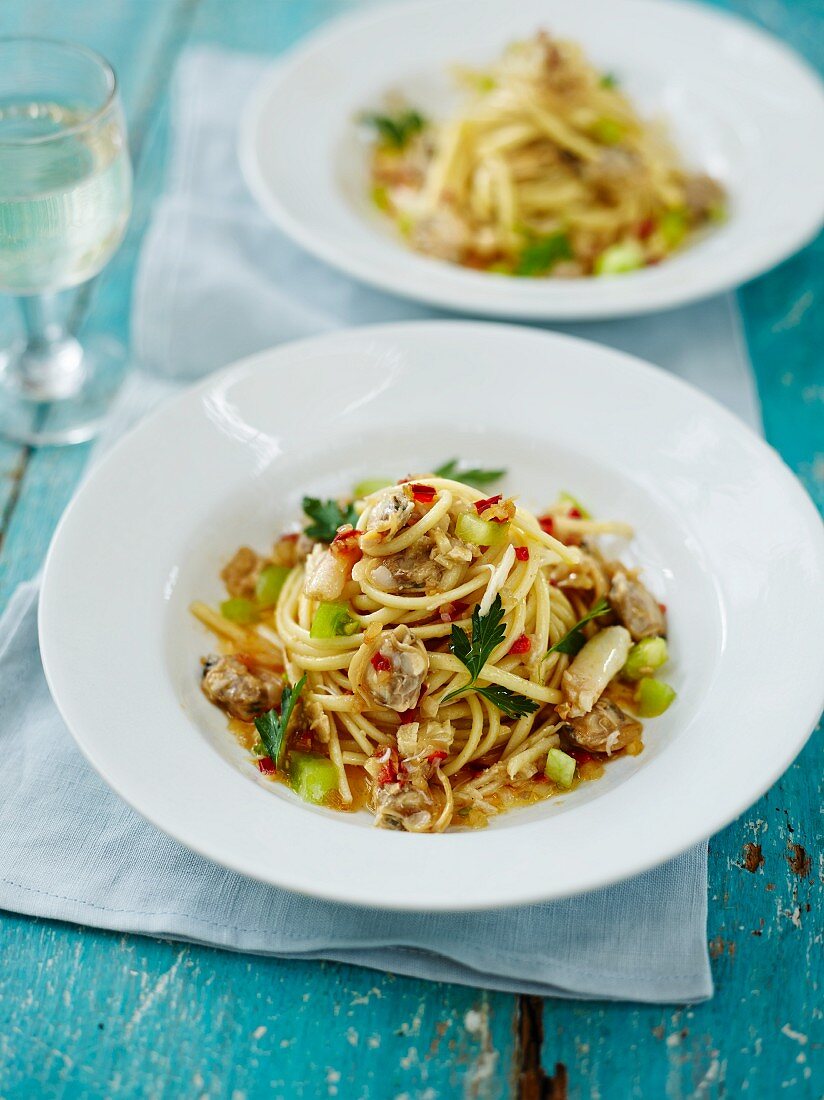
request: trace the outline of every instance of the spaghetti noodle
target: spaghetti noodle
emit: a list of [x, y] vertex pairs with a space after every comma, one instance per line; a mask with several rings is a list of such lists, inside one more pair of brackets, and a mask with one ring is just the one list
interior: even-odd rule
[[414, 250], [452, 262], [505, 275], [571, 277], [622, 273], [659, 262], [688, 240], [699, 228], [724, 216], [723, 188], [709, 176], [686, 172], [661, 127], [642, 120], [613, 77], [597, 72], [577, 45], [540, 32], [530, 39], [512, 44], [489, 70], [457, 73], [468, 94], [460, 109], [442, 123], [427, 123], [420, 113], [390, 99], [385, 113], [365, 116], [376, 132], [371, 161], [372, 196], [376, 204], [393, 218]]
[[202, 685], [207, 697], [230, 715], [232, 728], [257, 759], [261, 771], [289, 784], [305, 798], [346, 810], [369, 804], [379, 825], [415, 832], [439, 832], [452, 825], [479, 826], [506, 808], [538, 801], [595, 775], [615, 753], [641, 751], [641, 723], [629, 712], [659, 714], [675, 693], [651, 675], [666, 659], [664, 612], [629, 568], [604, 558], [594, 543], [599, 535], [632, 536], [626, 524], [596, 522], [566, 494], [540, 519], [501, 494], [485, 499], [480, 491], [450, 477], [426, 476], [369, 491], [350, 504], [304, 500], [304, 507], [316, 518], [306, 534], [282, 536], [268, 557], [242, 547], [222, 572], [230, 597], [218, 610], [196, 603], [192, 612], [220, 639], [222, 652], [203, 659]]

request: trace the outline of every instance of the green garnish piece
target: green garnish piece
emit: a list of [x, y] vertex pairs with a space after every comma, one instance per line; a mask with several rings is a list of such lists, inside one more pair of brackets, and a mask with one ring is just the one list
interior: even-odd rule
[[534, 277], [545, 275], [560, 261], [573, 259], [574, 255], [569, 237], [565, 232], [558, 232], [548, 236], [531, 240], [524, 247], [519, 256], [513, 273], [517, 276]]
[[473, 690], [491, 702], [507, 716], [517, 718], [533, 712], [538, 709], [540, 703], [498, 685], [478, 686], [476, 682], [493, 650], [504, 641], [506, 631], [502, 620], [504, 613], [501, 598], [498, 594], [486, 615], [481, 615], [477, 605], [472, 614], [472, 636], [471, 641], [465, 630], [453, 623], [450, 644], [451, 653], [465, 665], [471, 676], [470, 682], [444, 696], [443, 703], [464, 693]]
[[375, 478], [371, 479], [366, 479], [358, 483], [353, 490], [354, 498], [361, 499], [370, 495], [384, 488], [391, 486], [395, 483], [385, 478]]
[[613, 89], [619, 85], [618, 77], [612, 73], [606, 73], [601, 76], [599, 83], [602, 88]]
[[268, 755], [266, 748], [261, 740], [257, 740], [250, 748], [250, 753], [257, 758], [262, 758]]
[[609, 145], [619, 144], [625, 135], [625, 128], [621, 123], [614, 119], [607, 117], [603, 117], [596, 120], [592, 126], [590, 131], [593, 137], [602, 144]]
[[293, 685], [285, 683], [282, 694], [280, 713], [275, 709], [268, 710], [255, 719], [255, 726], [268, 755], [277, 769], [283, 752], [289, 722], [306, 680], [305, 674]]
[[291, 751], [289, 758], [289, 780], [292, 788], [303, 800], [316, 804], [322, 804], [332, 792], [338, 789], [338, 777], [336, 768], [329, 758], [321, 755]]
[[511, 526], [509, 522], [501, 522], [487, 521], [478, 516], [471, 513], [462, 513], [456, 521], [455, 532], [456, 536], [465, 542], [481, 546], [488, 546], [497, 545], [509, 540]]
[[640, 681], [636, 696], [638, 703], [638, 713], [640, 717], [645, 718], [657, 717], [667, 710], [676, 697], [676, 693], [672, 687], [664, 682], [651, 678], [645, 678]]
[[588, 520], [592, 518], [591, 514], [582, 504], [578, 499], [571, 494], [562, 490], [559, 494], [559, 500], [573, 509], [577, 510], [580, 514], [580, 518]]
[[376, 130], [380, 143], [394, 149], [403, 149], [411, 138], [426, 127], [426, 119], [417, 111], [413, 109], [405, 109], [394, 115], [390, 115], [374, 113], [363, 116], [363, 121]]
[[726, 205], [722, 202], [718, 202], [709, 207], [708, 216], [709, 221], [718, 224], [722, 223], [727, 220], [728, 212]]
[[607, 613], [611, 610], [609, 603], [604, 597], [596, 603], [592, 609], [569, 630], [561, 639], [548, 649], [545, 658], [556, 652], [573, 656], [577, 654], [585, 643], [586, 639], [583, 632], [583, 627], [589, 622]]
[[377, 208], [386, 213], [391, 212], [392, 207], [387, 188], [381, 185], [376, 185], [372, 187], [371, 194], [372, 201]]
[[625, 677], [632, 680], [639, 680], [650, 675], [665, 664], [668, 659], [668, 650], [666, 640], [660, 637], [649, 637], [641, 640], [630, 649], [625, 665], [622, 671]]
[[506, 475], [506, 469], [461, 468], [460, 459], [453, 458], [445, 462], [434, 471], [434, 476], [457, 481], [478, 489], [482, 489], [496, 482]]
[[634, 241], [618, 242], [606, 248], [597, 258], [594, 265], [594, 271], [596, 275], [608, 275], [626, 273], [636, 270], [644, 266], [645, 262], [645, 254], [640, 245]]
[[553, 747], [548, 753], [545, 769], [545, 775], [558, 785], [567, 789], [571, 787], [574, 780], [576, 762], [574, 758], [561, 750]]
[[255, 595], [258, 606], [262, 608], [271, 608], [275, 606], [284, 584], [291, 570], [286, 566], [268, 565], [262, 569], [257, 579]]
[[237, 597], [223, 601], [220, 606], [220, 613], [226, 619], [239, 625], [248, 625], [254, 623], [258, 617], [256, 606], [248, 599]]
[[346, 524], [356, 525], [358, 514], [353, 504], [349, 503], [343, 509], [336, 500], [322, 501], [316, 498], [304, 497], [302, 503], [303, 510], [313, 522], [305, 528], [305, 532], [310, 538], [327, 543], [331, 543], [336, 535], [338, 528]]
[[349, 614], [349, 610], [346, 604], [331, 602], [321, 602], [314, 615], [310, 627], [310, 638], [321, 640], [344, 636], [350, 636], [358, 631], [360, 624]]
[[665, 212], [660, 219], [659, 230], [668, 248], [675, 248], [683, 241], [688, 231], [688, 220], [686, 212], [682, 210], [672, 209]]

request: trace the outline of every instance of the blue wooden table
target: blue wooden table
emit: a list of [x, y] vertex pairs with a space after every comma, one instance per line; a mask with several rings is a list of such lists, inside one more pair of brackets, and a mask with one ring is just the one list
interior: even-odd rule
[[[822, 738], [818, 735], [765, 798], [710, 843], [709, 944], [718, 991], [712, 1002], [693, 1008], [570, 1003], [426, 983], [346, 966], [262, 959], [0, 914], [0, 1099], [50, 1097], [393, 1097], [426, 1100], [455, 1096], [499, 1097], [708, 1098], [746, 1094], [760, 1098], [820, 1097], [824, 1088], [821, 1015], [822, 902], [821, 875]], [[0, 33], [46, 34], [84, 41], [109, 56], [120, 74], [137, 170], [136, 210], [127, 241], [94, 290], [79, 301], [86, 331], [107, 330], [127, 339], [131, 275], [153, 197], [162, 185], [162, 147], [170, 73], [180, 49], [197, 40], [275, 54], [330, 17], [355, 5], [342, 0], [6, 0], [0, 6]], [[821, 301], [822, 240], [739, 292], [768, 437], [824, 509], [824, 318]], [[0, 601], [4, 604], [18, 582], [34, 574], [87, 458], [86, 449], [36, 452], [0, 444]], [[820, 0], [722, 0], [791, 43], [821, 69], [824, 62], [824, 8]]]

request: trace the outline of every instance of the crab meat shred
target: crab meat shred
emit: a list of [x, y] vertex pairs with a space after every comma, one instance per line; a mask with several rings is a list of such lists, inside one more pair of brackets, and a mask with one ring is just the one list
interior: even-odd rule
[[303, 589], [306, 596], [310, 598], [325, 601], [334, 601], [340, 598], [351, 575], [352, 564], [347, 558], [336, 555], [328, 548], [320, 544], [316, 544], [307, 558]]
[[481, 616], [486, 615], [489, 611], [496, 596], [505, 582], [516, 560], [515, 548], [511, 544], [506, 547], [498, 566], [487, 566], [492, 572], [478, 609]]
[[390, 632], [383, 632], [376, 653], [389, 661], [391, 667], [387, 670], [378, 670], [370, 661], [364, 676], [366, 687], [376, 703], [401, 713], [411, 709], [417, 705], [423, 683], [429, 668], [429, 658], [423, 643], [414, 636], [407, 626], [400, 625]]
[[600, 631], [586, 643], [563, 674], [562, 687], [566, 701], [557, 707], [559, 715], [565, 719], [584, 715], [590, 712], [609, 683], [625, 664], [632, 642], [630, 632], [621, 626], [610, 626]]
[[282, 678], [269, 670], [261, 669], [252, 672], [243, 661], [233, 656], [211, 655], [204, 660], [201, 687], [207, 698], [233, 717], [248, 722], [278, 704], [281, 698], [283, 683]]
[[632, 742], [638, 739], [642, 731], [642, 726], [640, 722], [626, 714], [622, 709], [609, 699], [600, 699], [588, 714], [570, 719], [568, 726], [570, 739], [580, 748], [589, 751], [610, 754], [625, 748]]
[[608, 597], [611, 605], [623, 624], [629, 631], [634, 641], [638, 641], [646, 637], [661, 636], [666, 635], [666, 622], [664, 614], [658, 603], [640, 580], [629, 576], [621, 570], [616, 570], [613, 575]]

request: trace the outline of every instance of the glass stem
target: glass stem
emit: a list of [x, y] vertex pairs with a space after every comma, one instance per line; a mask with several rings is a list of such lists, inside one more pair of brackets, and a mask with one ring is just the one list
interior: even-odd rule
[[24, 295], [18, 299], [25, 330], [24, 343], [14, 360], [14, 381], [27, 398], [37, 401], [54, 401], [71, 396], [79, 390], [85, 375], [82, 346], [70, 332], [61, 318], [56, 295]]

